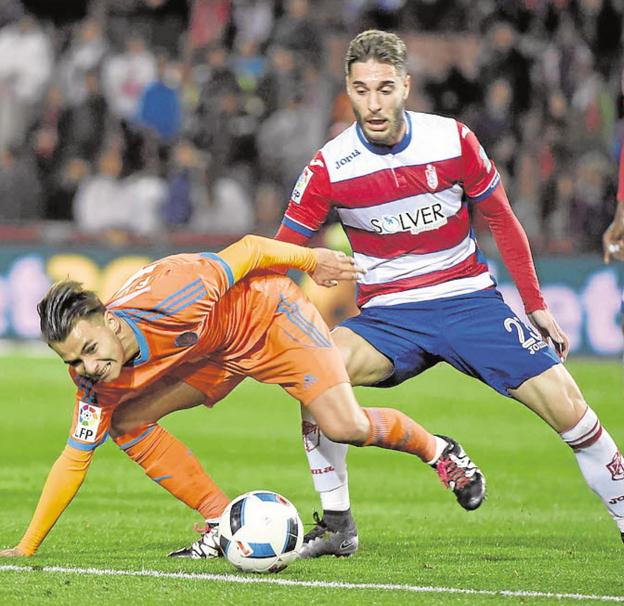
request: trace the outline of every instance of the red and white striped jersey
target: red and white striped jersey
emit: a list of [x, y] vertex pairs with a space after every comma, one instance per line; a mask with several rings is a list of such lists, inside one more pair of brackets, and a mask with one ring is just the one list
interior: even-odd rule
[[424, 113], [406, 112], [407, 131], [402, 140], [392, 148], [369, 143], [356, 122], [321, 149], [303, 171], [294, 189], [282, 225], [298, 233], [300, 241], [313, 235], [323, 224], [332, 208], [336, 210], [352, 246], [356, 262], [368, 271], [359, 282], [358, 304], [362, 307], [377, 305], [389, 305], [447, 297], [471, 292], [495, 285], [484, 258], [478, 248], [471, 227], [468, 204], [488, 199], [500, 181], [497, 170], [470, 129], [453, 119]]

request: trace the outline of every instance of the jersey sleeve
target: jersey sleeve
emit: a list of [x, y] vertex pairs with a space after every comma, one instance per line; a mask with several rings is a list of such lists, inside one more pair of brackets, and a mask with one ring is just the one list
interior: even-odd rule
[[26, 555], [33, 555], [66, 508], [77, 493], [84, 480], [93, 457], [93, 451], [87, 451], [79, 450], [67, 445], [51, 469], [31, 521], [24, 535], [18, 544], [18, 548]]
[[494, 164], [487, 154], [475, 135], [467, 126], [458, 122], [461, 147], [461, 154], [463, 169], [463, 188], [467, 197], [473, 202], [480, 202], [490, 197], [500, 182], [500, 177]]
[[520, 295], [527, 313], [546, 308], [546, 304], [540, 290], [539, 283], [532, 257], [529, 242], [525, 232], [512, 210], [502, 184], [499, 184], [491, 196], [476, 206], [476, 211], [485, 219], [493, 236], [504, 263], [512, 277]]
[[114, 406], [102, 404], [95, 391], [95, 383], [91, 380], [77, 374], [70, 370], [70, 374], [77, 388], [72, 423], [67, 444], [75, 449], [83, 451], [93, 451], [108, 439], [111, 419]]
[[275, 239], [301, 244], [305, 242], [315, 234], [324, 223], [331, 209], [330, 188], [330, 181], [324, 158], [320, 150], [315, 155], [311, 161], [303, 170], [294, 187], [280, 227]]
[[234, 281], [238, 281], [255, 270], [272, 269], [298, 269], [305, 272], [313, 272], [317, 265], [316, 257], [313, 251], [287, 242], [282, 242], [254, 235], [248, 235], [218, 253], [217, 257], [229, 267]]

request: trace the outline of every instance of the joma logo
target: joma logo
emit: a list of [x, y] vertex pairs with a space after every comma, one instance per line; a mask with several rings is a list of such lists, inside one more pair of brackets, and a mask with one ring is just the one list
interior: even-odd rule
[[361, 153], [360, 151], [356, 149], [346, 156], [340, 159], [335, 162], [335, 168], [338, 169], [350, 162], [356, 157], [362, 154]]

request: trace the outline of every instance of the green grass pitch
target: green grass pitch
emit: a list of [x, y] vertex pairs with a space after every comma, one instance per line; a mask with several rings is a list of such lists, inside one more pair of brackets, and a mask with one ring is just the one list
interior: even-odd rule
[[[434, 432], [447, 433], [460, 440], [488, 477], [489, 497], [477, 512], [464, 512], [439, 483], [434, 473], [411, 456], [377, 449], [351, 449], [349, 459], [352, 507], [359, 526], [361, 550], [351, 559], [326, 558], [296, 562], [279, 575], [259, 576], [237, 573], [224, 561], [169, 561], [164, 554], [194, 539], [192, 525], [199, 517], [151, 481], [110, 441], [99, 449], [84, 486], [33, 559], [0, 559], [0, 566], [38, 566], [41, 570], [0, 570], [0, 604], [84, 604], [104, 601], [109, 604], [396, 604], [604, 604], [600, 596], [624, 596], [624, 547], [603, 505], [585, 485], [571, 452], [547, 426], [518, 404], [442, 364], [419, 377], [391, 390], [359, 389], [356, 394], [363, 405], [399, 407]], [[195, 451], [211, 474], [231, 496], [253, 489], [267, 488], [282, 493], [296, 504], [305, 523], [318, 505], [301, 444], [298, 405], [279, 389], [247, 381], [213, 410], [198, 408], [173, 414], [162, 423]], [[7, 354], [0, 358], [2, 409], [0, 432], [0, 546], [16, 544], [31, 516], [50, 466], [65, 444], [71, 413], [74, 390], [61, 362], [54, 358]], [[623, 372], [618, 362], [574, 361], [568, 365], [588, 399], [619, 445], [624, 445]], [[70, 571], [51, 571], [47, 567], [190, 573], [188, 577], [98, 576]], [[245, 580], [370, 584], [368, 588], [325, 586], [237, 583], [222, 577], [229, 575]], [[483, 593], [422, 592], [377, 587], [384, 584], [477, 590]], [[497, 593], [506, 591], [588, 595], [594, 598], [555, 597]], [[218, 574], [218, 579], [200, 578], [199, 574]]]

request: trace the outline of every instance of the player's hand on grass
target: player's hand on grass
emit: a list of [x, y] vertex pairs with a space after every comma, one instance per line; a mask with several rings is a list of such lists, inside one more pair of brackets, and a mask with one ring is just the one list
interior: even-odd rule
[[603, 248], [603, 259], [606, 265], [613, 258], [624, 262], [624, 227], [621, 223], [614, 220], [605, 231], [602, 238]]
[[0, 550], [0, 557], [24, 557], [28, 555], [17, 547], [9, 548]]
[[539, 332], [542, 337], [546, 342], [550, 342], [555, 349], [561, 360], [565, 361], [569, 352], [569, 341], [567, 336], [560, 327], [552, 315], [548, 310], [537, 310], [527, 315], [531, 322]]
[[315, 271], [310, 274], [311, 278], [320, 286], [329, 287], [336, 286], [339, 281], [355, 281], [366, 271], [356, 265], [354, 259], [342, 252], [332, 250], [324, 248], [313, 248], [316, 257], [317, 265]]

